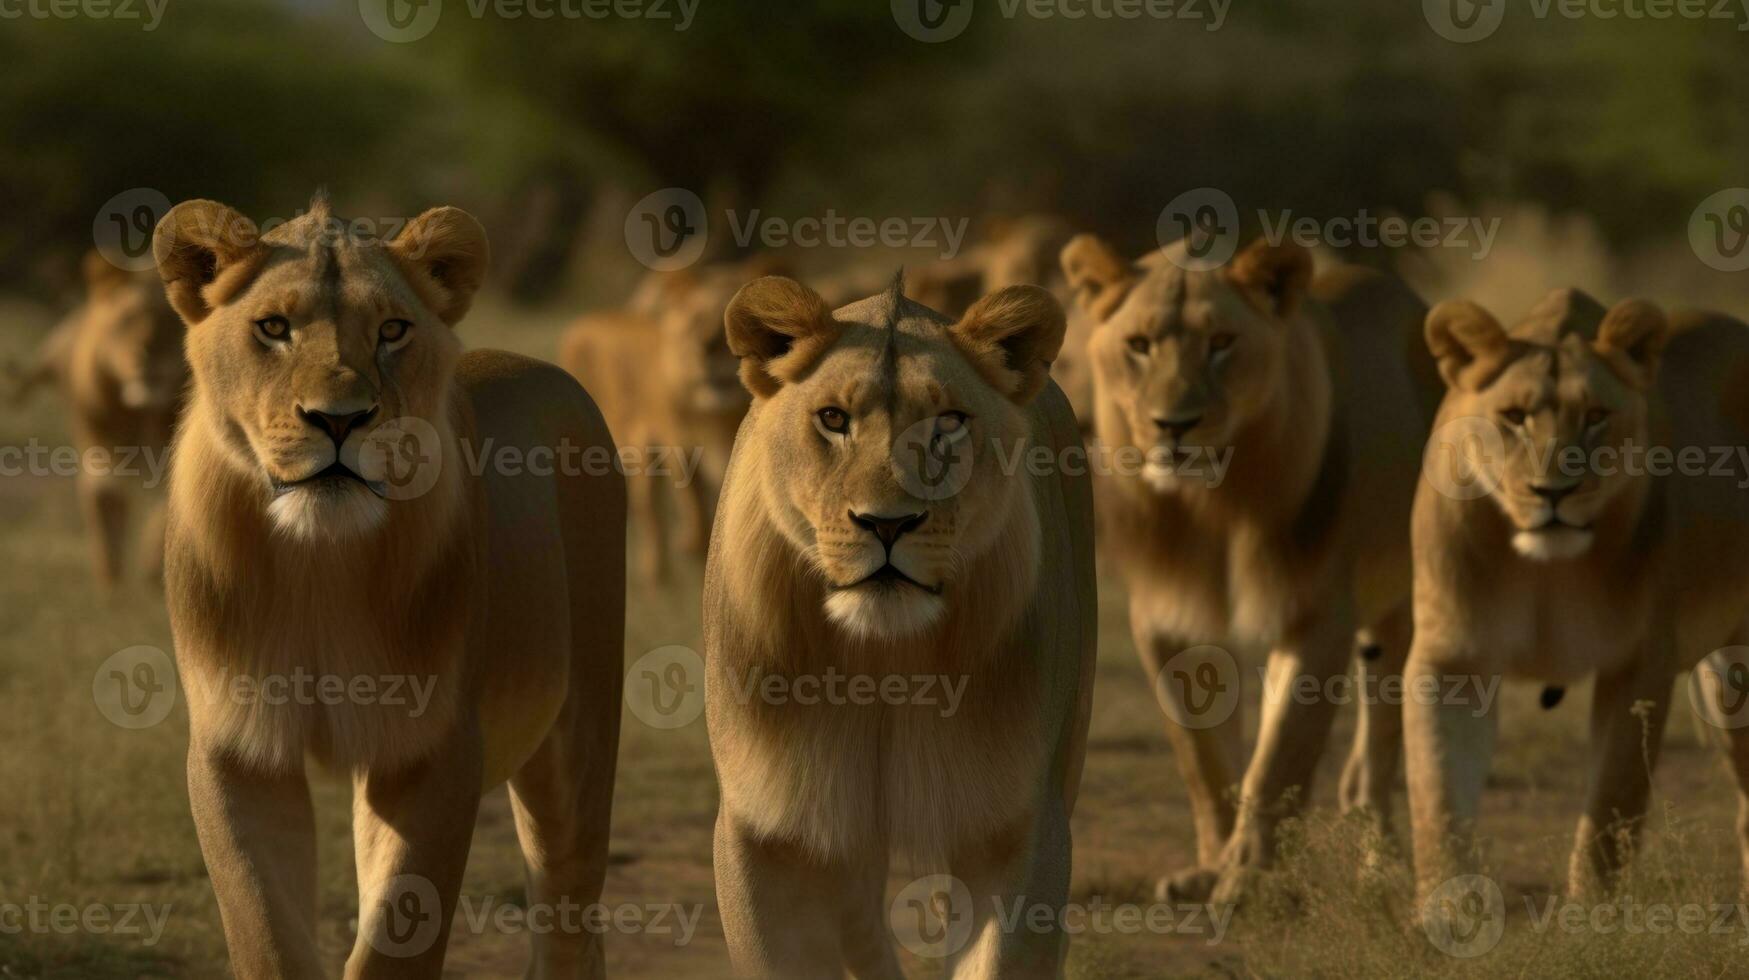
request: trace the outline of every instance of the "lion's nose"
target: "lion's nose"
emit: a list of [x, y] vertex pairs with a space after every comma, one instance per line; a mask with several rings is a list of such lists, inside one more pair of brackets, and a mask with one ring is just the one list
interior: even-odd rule
[[855, 524], [875, 534], [889, 552], [900, 536], [913, 530], [922, 525], [928, 516], [926, 512], [888, 517], [869, 514], [859, 514], [853, 511], [848, 513], [850, 520]]
[[297, 414], [303, 421], [325, 432], [337, 447], [343, 445], [349, 434], [359, 429], [373, 419], [377, 413], [378, 408], [374, 406], [367, 410], [349, 413], [335, 413], [297, 408]]
[[1154, 417], [1153, 421], [1159, 429], [1172, 435], [1175, 439], [1182, 440], [1185, 435], [1196, 428], [1203, 421], [1203, 415], [1199, 413], [1194, 415], [1171, 417]]
[[1564, 499], [1572, 494], [1577, 488], [1577, 484], [1568, 484], [1566, 485], [1536, 485], [1531, 487], [1532, 492], [1546, 501], [1550, 507], [1557, 507]]

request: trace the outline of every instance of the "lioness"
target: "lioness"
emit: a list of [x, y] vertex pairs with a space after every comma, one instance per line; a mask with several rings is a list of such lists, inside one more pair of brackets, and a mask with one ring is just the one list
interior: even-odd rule
[[1671, 320], [1649, 303], [1628, 300], [1608, 309], [1576, 290], [1552, 293], [1510, 331], [1473, 302], [1443, 303], [1426, 318], [1426, 338], [1448, 385], [1412, 517], [1415, 558], [1414, 644], [1405, 679], [1441, 696], [1408, 698], [1404, 714], [1417, 878], [1423, 895], [1474, 862], [1469, 843], [1493, 745], [1499, 712], [1478, 694], [1502, 675], [1532, 678], [1560, 687], [1595, 673], [1590, 790], [1570, 863], [1568, 890], [1579, 893], [1605, 883], [1623, 860], [1644, 814], [1676, 673], [1729, 644], [1709, 662], [1702, 706], [1728, 732], [1742, 810], [1738, 827], [1749, 872], [1749, 720], [1720, 680], [1749, 661], [1749, 500], [1739, 459], [1749, 439], [1749, 326], [1722, 316], [1686, 313]]
[[[1095, 439], [1109, 457], [1099, 481], [1101, 534], [1128, 582], [1134, 642], [1171, 722], [1169, 732], [1195, 816], [1199, 868], [1160, 882], [1161, 892], [1185, 898], [1237, 899], [1248, 871], [1271, 861], [1274, 829], [1288, 803], [1304, 801], [1338, 701], [1327, 693], [1345, 671], [1359, 630], [1368, 646], [1393, 649], [1396, 663], [1407, 655], [1410, 573], [1408, 518], [1418, 459], [1439, 384], [1430, 361], [1415, 339], [1425, 306], [1396, 279], [1346, 266], [1315, 276], [1305, 249], [1256, 241], [1222, 268], [1193, 270], [1181, 252], [1131, 265], [1093, 235], [1082, 235], [1063, 249], [1063, 269], [1095, 327], [1088, 348], [1095, 382]], [[1370, 732], [1346, 779], [1345, 798], [1371, 807], [1382, 826], [1395, 769], [1395, 729]], [[1270, 649], [1258, 742], [1241, 778], [1237, 648]]]
[[[186, 201], [164, 216], [153, 249], [171, 303], [186, 322], [193, 386], [172, 464], [166, 579], [178, 667], [190, 708], [189, 791], [198, 834], [216, 894], [234, 970], [243, 977], [323, 977], [316, 946], [315, 830], [304, 768], [306, 755], [353, 776], [359, 931], [346, 975], [439, 975], [482, 791], [508, 780], [533, 903], [594, 903], [603, 884], [619, 718], [623, 632], [624, 486], [621, 477], [470, 466], [496, 449], [612, 448], [603, 420], [584, 391], [558, 368], [498, 351], [463, 352], [455, 331], [485, 273], [488, 241], [475, 219], [455, 208], [427, 210], [387, 243], [350, 240], [321, 199], [304, 216], [261, 235], [248, 219], [215, 201]], [[604, 955], [594, 934], [536, 933], [531, 976], [601, 975]]]
[[[674, 553], [702, 559], [733, 440], [750, 400], [737, 378], [738, 361], [729, 351], [721, 326], [724, 308], [741, 284], [772, 265], [767, 259], [756, 260], [652, 275], [641, 285], [625, 309], [583, 315], [561, 338], [560, 363], [597, 396], [622, 451], [640, 455], [626, 461], [637, 470], [629, 482], [631, 519], [640, 528], [639, 563], [645, 581], [662, 584], [671, 578]], [[659, 503], [664, 485], [673, 511], [665, 514]]]
[[[83, 461], [77, 479], [78, 496], [91, 540], [93, 565], [98, 582], [107, 589], [121, 579], [129, 506], [128, 480], [137, 475], [151, 478], [165, 459], [188, 375], [183, 350], [183, 325], [166, 301], [156, 277], [131, 273], [113, 265], [95, 250], [83, 259], [86, 300], [55, 327], [39, 347], [34, 363], [18, 373], [14, 398], [21, 401], [35, 386], [58, 386], [68, 410], [73, 439]], [[156, 580], [161, 574], [163, 555], [163, 506], [155, 504], [140, 527], [137, 559], [145, 575]]]
[[[1061, 908], [1070, 880], [1069, 821], [1084, 756], [1096, 635], [1090, 487], [1054, 464], [1026, 465], [1028, 446], [1057, 458], [1080, 442], [1068, 406], [1047, 375], [1064, 330], [1061, 310], [1047, 292], [1023, 286], [985, 297], [955, 323], [903, 296], [903, 284], [833, 312], [814, 291], [783, 277], [746, 284], [726, 311], [726, 333], [754, 402], [736, 444], [708, 560], [705, 605], [707, 723], [721, 791], [714, 852], [718, 899], [732, 959], [739, 971], [764, 975], [900, 977], [883, 894], [890, 851], [957, 879], [944, 925], [964, 929], [943, 949], [956, 975], [1054, 975], [1066, 950], [1059, 931], [1003, 930], [996, 916], [1023, 899], [1030, 907]], [[812, 696], [834, 676], [846, 676], [840, 698]]]

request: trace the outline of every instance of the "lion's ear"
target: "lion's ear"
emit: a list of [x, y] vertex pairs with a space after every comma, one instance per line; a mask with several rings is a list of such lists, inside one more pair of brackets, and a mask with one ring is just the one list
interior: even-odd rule
[[1600, 325], [1594, 348], [1616, 374], [1626, 383], [1642, 390], [1649, 387], [1655, 378], [1660, 360], [1670, 335], [1667, 318], [1659, 307], [1644, 300], [1625, 300], [1610, 309]]
[[1483, 308], [1471, 301], [1446, 301], [1435, 307], [1424, 322], [1427, 345], [1438, 363], [1440, 373], [1449, 387], [1476, 390], [1486, 387], [1504, 370], [1510, 359], [1512, 342], [1497, 320]]
[[1024, 406], [1042, 390], [1049, 378], [1049, 369], [1062, 344], [1066, 327], [1065, 316], [1060, 304], [1048, 291], [1030, 284], [1005, 288], [978, 301], [952, 329], [951, 335], [990, 383], [1016, 403]]
[[267, 253], [255, 224], [232, 208], [211, 200], [194, 200], [181, 203], [166, 213], [155, 228], [153, 246], [154, 258], [170, 304], [189, 326], [203, 321], [215, 307], [230, 297], [258, 270]]
[[741, 360], [740, 375], [743, 383], [755, 397], [771, 397], [784, 383], [796, 380], [825, 352], [840, 331], [825, 301], [814, 291], [790, 278], [766, 275], [741, 287], [729, 303], [724, 316], [727, 341], [732, 353]]
[[426, 304], [447, 324], [454, 326], [465, 316], [478, 289], [484, 280], [490, 257], [489, 246], [485, 230], [473, 216], [458, 208], [445, 206], [427, 210], [409, 222], [388, 245], [388, 250], [397, 259], [410, 283]]
[[1098, 322], [1103, 322], [1114, 313], [1137, 279], [1136, 272], [1111, 246], [1098, 236], [1084, 233], [1076, 236], [1062, 249], [1059, 260], [1067, 282], [1076, 295], [1078, 304]]
[[1292, 242], [1272, 244], [1261, 237], [1242, 250], [1222, 272], [1225, 278], [1262, 312], [1285, 319], [1295, 314], [1310, 285], [1313, 273], [1313, 258], [1304, 247]]

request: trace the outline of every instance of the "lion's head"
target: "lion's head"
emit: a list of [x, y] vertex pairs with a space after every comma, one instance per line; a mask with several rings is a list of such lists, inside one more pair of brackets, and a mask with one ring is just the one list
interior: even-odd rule
[[105, 382], [113, 386], [116, 400], [133, 410], [165, 410], [176, 404], [188, 375], [183, 349], [184, 326], [165, 300], [164, 291], [154, 279], [117, 268], [95, 250], [85, 257], [83, 269], [87, 292], [82, 343], [88, 343]]
[[729, 346], [741, 360], [740, 376], [756, 402], [735, 450], [757, 461], [742, 470], [758, 480], [759, 508], [824, 586], [826, 617], [854, 636], [893, 639], [920, 634], [984, 588], [1031, 594], [1026, 583], [970, 581], [965, 571], [999, 544], [1032, 548], [1027, 574], [1035, 576], [1038, 527], [1027, 480], [1004, 470], [1004, 454], [1025, 446], [1030, 430], [1026, 407], [1048, 382], [1048, 368], [1062, 340], [1065, 319], [1055, 299], [1038, 287], [1018, 286], [983, 298], [955, 323], [905, 297], [899, 280], [884, 294], [832, 311], [817, 293], [788, 278], [766, 277], [738, 291], [725, 315]]
[[173, 208], [158, 225], [153, 249], [169, 300], [188, 326], [187, 350], [194, 381], [191, 411], [217, 438], [228, 464], [257, 485], [276, 529], [297, 539], [334, 539], [361, 534], [381, 526], [388, 513], [387, 469], [397, 448], [383, 443], [431, 433], [448, 445], [451, 378], [462, 347], [451, 329], [463, 317], [484, 274], [488, 256], [485, 234], [474, 218], [453, 207], [426, 211], [386, 242], [358, 238], [318, 199], [303, 216], [263, 232], [241, 214], [213, 201], [190, 201]]
[[1259, 239], [1221, 269], [1191, 270], [1158, 254], [1139, 264], [1125, 263], [1110, 246], [1092, 235], [1079, 235], [1063, 249], [1062, 262], [1067, 280], [1095, 325], [1087, 346], [1097, 386], [1102, 439], [1141, 450], [1146, 460], [1141, 476], [1156, 490], [1167, 493], [1183, 486], [1181, 465], [1189, 449], [1218, 453], [1229, 449], [1253, 426], [1276, 417], [1290, 368], [1290, 339], [1285, 325], [1297, 317], [1312, 276], [1312, 259], [1305, 249], [1292, 244], [1271, 245]]
[[1629, 299], [1608, 310], [1583, 293], [1565, 288], [1552, 293], [1509, 331], [1479, 305], [1465, 301], [1444, 302], [1429, 313], [1425, 335], [1448, 387], [1428, 464], [1430, 477], [1447, 487], [1477, 487], [1493, 500], [1510, 525], [1514, 550], [1526, 557], [1544, 561], [1580, 556], [1591, 548], [1596, 520], [1641, 477], [1628, 462], [1633, 447], [1648, 446], [1650, 393], [1670, 330], [1663, 312], [1649, 303]]

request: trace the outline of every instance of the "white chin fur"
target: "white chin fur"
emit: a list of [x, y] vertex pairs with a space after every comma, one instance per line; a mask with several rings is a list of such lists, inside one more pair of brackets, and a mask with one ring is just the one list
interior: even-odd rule
[[1150, 460], [1145, 462], [1140, 474], [1142, 480], [1158, 493], [1170, 493], [1179, 486], [1179, 479], [1173, 467], [1169, 464], [1161, 461]]
[[875, 639], [900, 639], [924, 632], [940, 619], [946, 606], [940, 597], [910, 586], [880, 586], [876, 585], [832, 592], [826, 598], [825, 611], [832, 621], [855, 637]]
[[387, 515], [387, 503], [363, 486], [349, 481], [335, 486], [299, 487], [277, 497], [269, 504], [268, 511], [276, 529], [288, 537], [305, 542], [336, 541], [365, 534], [381, 527]]
[[1586, 553], [1592, 545], [1593, 533], [1587, 530], [1564, 527], [1538, 531], [1518, 531], [1512, 538], [1513, 548], [1523, 557], [1538, 561], [1554, 561], [1576, 558]]

